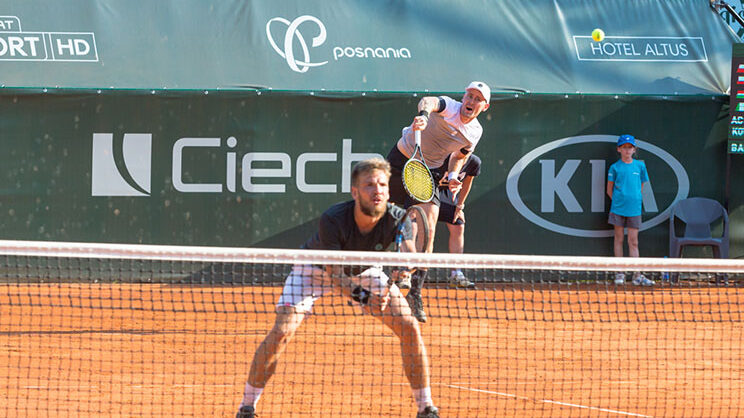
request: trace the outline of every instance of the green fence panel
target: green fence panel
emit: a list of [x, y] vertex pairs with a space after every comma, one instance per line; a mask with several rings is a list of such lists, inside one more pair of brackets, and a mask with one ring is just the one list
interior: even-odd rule
[[[349, 173], [354, 161], [374, 155], [385, 155], [398, 139], [403, 126], [410, 123], [421, 94], [236, 91], [135, 91], [7, 90], [0, 97], [0, 234], [6, 239], [118, 242], [185, 245], [297, 247], [314, 231], [319, 215], [332, 203], [349, 198]], [[688, 196], [705, 196], [723, 201], [725, 177], [727, 98], [718, 96], [651, 97], [647, 96], [502, 94], [493, 97], [491, 108], [480, 117], [485, 133], [475, 152], [483, 159], [483, 171], [476, 181], [467, 206], [466, 251], [491, 253], [611, 255], [612, 239], [606, 217], [609, 200], [604, 194], [607, 168], [618, 158], [613, 142], [618, 134], [631, 133], [641, 141], [638, 155], [648, 166], [651, 182], [644, 204], [644, 226], [641, 233], [641, 254], [663, 256], [667, 247], [667, 210], [674, 200]], [[741, 161], [734, 155], [730, 209], [732, 215], [733, 257], [741, 246]], [[436, 249], [446, 252], [446, 230], [440, 229]]]

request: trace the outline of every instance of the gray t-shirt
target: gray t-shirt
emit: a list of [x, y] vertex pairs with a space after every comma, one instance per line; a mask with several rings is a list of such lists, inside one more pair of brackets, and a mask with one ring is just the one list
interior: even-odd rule
[[[443, 165], [444, 161], [450, 154], [463, 148], [472, 152], [482, 135], [483, 130], [477, 118], [466, 124], [461, 121], [460, 114], [461, 103], [446, 96], [440, 96], [446, 105], [442, 111], [431, 113], [426, 129], [421, 132], [421, 147], [425, 161], [430, 168], [437, 168]], [[409, 157], [413, 154], [415, 147], [415, 142], [413, 130], [410, 125], [403, 128], [401, 137], [398, 143], [400, 150]]]

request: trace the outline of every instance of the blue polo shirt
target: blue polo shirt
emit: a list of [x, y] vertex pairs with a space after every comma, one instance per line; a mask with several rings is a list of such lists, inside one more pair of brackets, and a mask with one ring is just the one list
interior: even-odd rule
[[610, 212], [619, 215], [627, 217], [640, 216], [642, 213], [642, 184], [649, 180], [645, 163], [636, 159], [629, 163], [619, 160], [610, 166], [608, 173], [608, 181], [614, 182]]

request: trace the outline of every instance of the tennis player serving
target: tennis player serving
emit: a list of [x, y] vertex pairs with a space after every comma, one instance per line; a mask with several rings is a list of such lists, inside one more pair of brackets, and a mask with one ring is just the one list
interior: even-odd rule
[[[435, 184], [439, 183], [442, 173], [447, 172], [448, 186], [455, 199], [462, 185], [459, 174], [464, 164], [481, 138], [483, 130], [477, 119], [480, 113], [488, 109], [490, 101], [490, 88], [485, 82], [473, 81], [467, 86], [461, 102], [446, 96], [434, 97], [430, 96], [424, 97], [418, 102], [418, 113], [411, 125], [403, 128], [401, 137], [389, 153], [387, 158], [391, 165], [390, 192], [390, 201], [406, 207], [415, 204], [420, 204], [426, 213], [430, 232], [426, 252], [432, 252], [436, 223], [438, 218], [440, 202], [436, 192], [430, 201], [422, 203], [407, 193], [403, 183], [403, 168], [416, 150], [416, 141], [414, 132], [421, 131], [420, 147], [423, 159], [433, 174]], [[415, 317], [421, 322], [426, 322], [426, 317], [421, 296], [421, 291], [426, 275], [426, 270], [418, 270], [413, 276], [407, 299]], [[448, 156], [448, 166], [443, 165]]]
[[[431, 396], [429, 363], [418, 322], [413, 316], [406, 300], [397, 286], [389, 283], [389, 278], [380, 267], [371, 267], [361, 271], [346, 271], [330, 266], [296, 265], [287, 278], [276, 308], [277, 313], [274, 326], [255, 352], [237, 418], [253, 418], [260, 395], [273, 374], [282, 353], [316, 300], [324, 294], [336, 291], [360, 304], [364, 310], [378, 318], [399, 337], [404, 369], [418, 407], [417, 418], [439, 418]], [[302, 248], [313, 249], [364, 251], [385, 249], [395, 242], [399, 232], [403, 230], [402, 251], [415, 252], [410, 225], [406, 225], [406, 211], [389, 203], [389, 191], [390, 165], [382, 159], [370, 159], [358, 163], [351, 172], [351, 193], [353, 200], [333, 205], [321, 215], [318, 232], [304, 244]], [[409, 270], [392, 270], [391, 277], [410, 275]]]

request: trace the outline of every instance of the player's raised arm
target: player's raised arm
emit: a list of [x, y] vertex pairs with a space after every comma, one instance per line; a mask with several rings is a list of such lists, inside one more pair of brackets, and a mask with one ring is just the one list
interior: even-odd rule
[[414, 130], [424, 130], [428, 124], [428, 120], [429, 116], [432, 112], [436, 112], [440, 111], [440, 99], [436, 97], [431, 96], [427, 96], [422, 98], [419, 102], [417, 107], [418, 111], [418, 115], [414, 119], [411, 128]]

